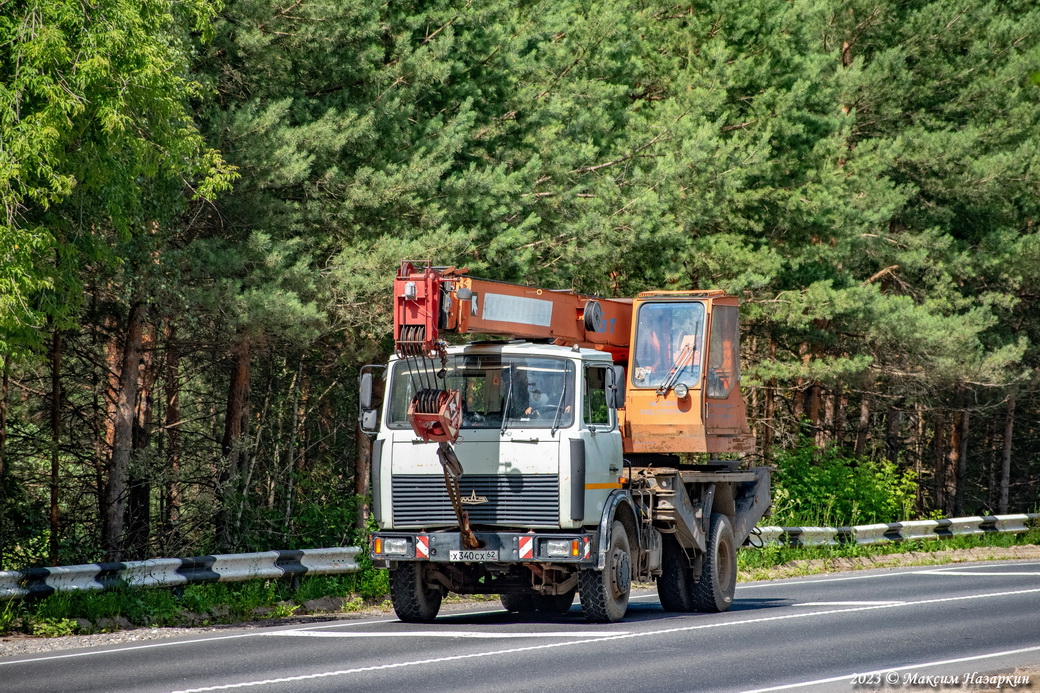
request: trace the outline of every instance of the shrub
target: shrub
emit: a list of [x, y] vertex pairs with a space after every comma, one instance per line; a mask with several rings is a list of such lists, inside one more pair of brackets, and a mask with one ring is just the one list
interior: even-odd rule
[[843, 448], [835, 447], [820, 449], [804, 437], [797, 448], [780, 453], [775, 460], [777, 469], [773, 481], [774, 524], [786, 526], [811, 525], [841, 526], [905, 520], [911, 517], [916, 496], [917, 480], [912, 470], [899, 471], [895, 464], [885, 460], [877, 461], [866, 458], [858, 458]]

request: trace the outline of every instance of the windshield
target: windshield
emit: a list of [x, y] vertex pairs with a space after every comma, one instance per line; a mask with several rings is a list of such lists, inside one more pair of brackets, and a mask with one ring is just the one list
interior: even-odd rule
[[633, 386], [641, 388], [656, 388], [666, 382], [674, 370], [674, 379], [670, 386], [682, 383], [693, 389], [700, 386], [703, 337], [704, 305], [697, 301], [686, 302], [670, 301], [645, 303], [640, 306], [637, 317], [636, 340], [634, 350], [634, 366], [631, 371]]
[[[512, 427], [556, 429], [569, 427], [573, 422], [575, 366], [570, 360], [542, 357], [506, 356], [497, 354], [449, 356], [444, 388], [460, 390], [462, 397], [463, 429], [507, 428]], [[408, 428], [407, 408], [415, 392], [406, 363], [399, 362], [395, 365], [390, 384], [388, 424], [391, 428]]]

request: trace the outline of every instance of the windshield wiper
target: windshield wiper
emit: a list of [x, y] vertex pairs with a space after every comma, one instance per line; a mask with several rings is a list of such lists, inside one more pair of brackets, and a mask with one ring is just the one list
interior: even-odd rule
[[567, 392], [568, 381], [565, 379], [560, 399], [557, 406], [551, 430], [550, 436], [553, 437], [558, 429], [558, 424], [563, 408], [563, 403], [566, 398]]
[[666, 379], [656, 390], [656, 394], [661, 395], [665, 395], [678, 379], [679, 374], [689, 365], [688, 361], [692, 364], [693, 346], [688, 343], [683, 345]]

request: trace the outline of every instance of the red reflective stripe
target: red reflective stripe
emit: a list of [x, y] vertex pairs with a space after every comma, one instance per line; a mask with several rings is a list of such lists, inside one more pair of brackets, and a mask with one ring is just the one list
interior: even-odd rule
[[521, 537], [519, 541], [520, 558], [533, 558], [533, 537]]
[[416, 549], [416, 558], [429, 558], [429, 537], [424, 535], [417, 536]]

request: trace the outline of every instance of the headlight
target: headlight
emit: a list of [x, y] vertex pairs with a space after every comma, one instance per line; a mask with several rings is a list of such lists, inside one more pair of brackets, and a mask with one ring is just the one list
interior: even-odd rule
[[383, 553], [387, 555], [403, 555], [408, 553], [409, 543], [406, 538], [385, 538], [383, 541]]
[[544, 554], [548, 557], [575, 557], [579, 555], [578, 550], [578, 541], [574, 539], [564, 539], [560, 540], [547, 540], [543, 546]]
[[678, 383], [673, 387], [676, 397], [679, 399], [685, 399], [689, 392], [688, 386], [683, 383]]

